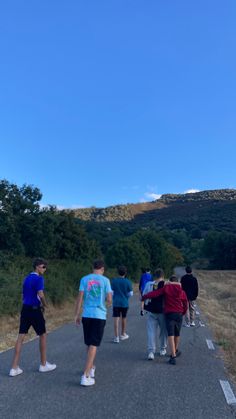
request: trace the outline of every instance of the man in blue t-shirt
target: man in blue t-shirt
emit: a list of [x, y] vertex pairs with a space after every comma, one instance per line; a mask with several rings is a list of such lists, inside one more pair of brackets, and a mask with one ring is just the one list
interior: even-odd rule
[[[145, 287], [147, 283], [153, 280], [153, 277], [150, 271], [150, 268], [147, 268], [142, 270], [142, 273], [139, 284], [140, 298], [142, 298], [143, 292]], [[144, 314], [144, 303], [145, 302], [141, 301], [141, 308], [140, 315], [143, 316]]]
[[[113, 293], [113, 306], [114, 328], [114, 332], [115, 336], [114, 339], [114, 343], [119, 343], [120, 340], [125, 340], [129, 338], [129, 336], [126, 332], [127, 322], [127, 313], [129, 306], [129, 297], [133, 295], [132, 285], [130, 280], [126, 278], [127, 272], [127, 268], [124, 266], [119, 266], [118, 271], [119, 277], [112, 280], [111, 286]], [[119, 322], [121, 316], [121, 334], [119, 338]]]
[[94, 363], [98, 345], [99, 347], [103, 336], [106, 319], [106, 303], [111, 306], [112, 300], [112, 292], [109, 279], [104, 276], [104, 262], [101, 260], [95, 260], [93, 266], [93, 273], [82, 278], [80, 282], [79, 293], [76, 303], [75, 314], [75, 322], [78, 327], [81, 323], [81, 313], [82, 305], [83, 303], [82, 319], [84, 338], [84, 342], [87, 347], [87, 359], [83, 375], [82, 375], [80, 384], [84, 386], [90, 386], [95, 384], [95, 367]]
[[33, 327], [40, 340], [40, 351], [41, 363], [39, 367], [39, 372], [47, 372], [52, 371], [56, 368], [56, 364], [50, 364], [46, 359], [46, 333], [45, 320], [43, 314], [44, 309], [47, 306], [44, 294], [44, 279], [42, 275], [46, 272], [47, 264], [44, 259], [38, 258], [33, 261], [33, 267], [34, 271], [25, 278], [23, 284], [23, 304], [21, 312], [19, 332], [15, 347], [15, 350], [12, 367], [9, 374], [12, 378], [22, 373], [23, 371], [19, 366], [20, 353], [25, 336], [31, 326]]

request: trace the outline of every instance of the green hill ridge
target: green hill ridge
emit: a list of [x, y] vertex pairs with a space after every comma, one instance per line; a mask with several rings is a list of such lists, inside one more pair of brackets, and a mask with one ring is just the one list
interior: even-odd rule
[[236, 189], [220, 189], [216, 190], [208, 190], [194, 193], [178, 194], [163, 194], [160, 199], [150, 202], [131, 204], [110, 206], [105, 208], [99, 208], [93, 207], [73, 210], [75, 217], [84, 222], [109, 223], [126, 223], [138, 225], [141, 227], [153, 227], [174, 229], [179, 228], [191, 229], [195, 227], [204, 232], [212, 229], [236, 232]]

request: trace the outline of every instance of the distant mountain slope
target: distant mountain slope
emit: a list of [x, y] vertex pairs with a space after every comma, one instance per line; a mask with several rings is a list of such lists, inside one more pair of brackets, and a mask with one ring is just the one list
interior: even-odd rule
[[163, 227], [172, 229], [181, 228], [191, 229], [196, 228], [205, 231], [212, 229], [236, 232], [236, 189], [224, 189], [222, 190], [209, 190], [196, 193], [182, 194], [165, 194], [158, 200], [151, 202], [132, 204], [111, 206], [106, 208], [98, 208], [94, 207], [74, 210], [75, 216], [82, 221], [113, 223], [124, 223], [126, 222], [144, 227], [150, 226], [157, 227]]

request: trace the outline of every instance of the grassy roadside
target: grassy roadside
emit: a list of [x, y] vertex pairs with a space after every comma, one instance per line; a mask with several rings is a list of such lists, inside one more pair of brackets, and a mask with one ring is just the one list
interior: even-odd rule
[[215, 341], [221, 348], [227, 367], [232, 379], [233, 379], [236, 384], [236, 361], [235, 357], [236, 341], [236, 271], [205, 271], [198, 270], [196, 274], [199, 280], [200, 290], [200, 295], [198, 299], [198, 303], [209, 323], [209, 325], [213, 333]]
[[[215, 341], [221, 348], [229, 373], [236, 384], [236, 361], [234, 357], [236, 346], [236, 271], [205, 271], [198, 270], [196, 274], [199, 280], [200, 290], [200, 294], [198, 299], [198, 303], [209, 323], [210, 328], [213, 332]], [[45, 314], [48, 332], [49, 332], [67, 323], [74, 321], [74, 310], [75, 300], [73, 299], [57, 307], [51, 305]], [[0, 351], [6, 350], [14, 345], [18, 333], [19, 315], [15, 316], [0, 317]], [[31, 330], [27, 339], [35, 337], [34, 331]], [[137, 293], [138, 285], [133, 283], [135, 292]]]
[[[71, 300], [58, 307], [50, 305], [48, 309], [45, 312], [47, 332], [49, 332], [63, 325], [74, 321], [74, 313], [75, 301]], [[0, 317], [0, 352], [8, 349], [14, 346], [18, 334], [19, 322], [19, 315], [15, 316]], [[31, 328], [25, 340], [26, 341], [36, 337], [34, 330]]]

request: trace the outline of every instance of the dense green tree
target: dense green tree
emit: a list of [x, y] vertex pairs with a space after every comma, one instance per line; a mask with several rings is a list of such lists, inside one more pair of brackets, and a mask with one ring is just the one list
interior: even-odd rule
[[150, 266], [152, 270], [154, 270], [159, 267], [163, 268], [165, 272], [165, 275], [169, 275], [172, 273], [173, 269], [176, 265], [181, 265], [183, 262], [183, 258], [180, 251], [173, 245], [166, 242], [157, 232], [149, 231], [140, 231], [133, 236], [133, 237], [137, 239], [142, 245], [148, 253], [150, 258]]
[[106, 255], [106, 261], [110, 267], [114, 267], [120, 264], [125, 264], [134, 277], [138, 277], [142, 267], [150, 267], [153, 271], [159, 267], [163, 268], [167, 276], [171, 274], [174, 267], [183, 263], [183, 258], [179, 250], [174, 246], [166, 242], [155, 232], [144, 231], [140, 231], [127, 238], [122, 239], [113, 245], [108, 251]]
[[4, 179], [0, 183], [0, 251], [9, 251], [15, 254], [20, 254], [32, 257], [39, 255], [43, 255], [48, 258], [67, 259], [79, 259], [85, 261], [91, 260], [92, 258], [101, 254], [99, 247], [95, 241], [88, 238], [84, 228], [75, 221], [73, 212], [59, 211], [54, 207], [40, 209], [39, 201], [41, 200], [42, 195], [38, 188], [29, 185], [25, 185], [20, 188], [15, 184], [11, 184]]
[[206, 237], [204, 241], [203, 250], [204, 255], [209, 258], [210, 267], [216, 269], [236, 269], [236, 235], [229, 233], [223, 232], [223, 233], [215, 231], [211, 231]]
[[106, 254], [106, 262], [110, 268], [114, 268], [119, 265], [123, 265], [127, 266], [129, 274], [134, 278], [132, 279], [138, 280], [140, 273], [142, 267], [150, 265], [150, 257], [147, 250], [145, 250], [143, 246], [136, 240], [131, 238], [126, 238], [120, 240], [110, 247]]

